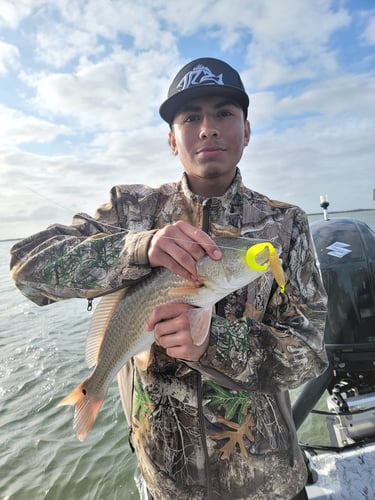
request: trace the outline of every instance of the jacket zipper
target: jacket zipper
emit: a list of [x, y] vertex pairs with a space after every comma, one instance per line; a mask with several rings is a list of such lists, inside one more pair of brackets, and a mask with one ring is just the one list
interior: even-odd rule
[[[202, 439], [202, 443], [203, 451], [205, 458], [205, 468], [207, 491], [207, 500], [209, 500], [212, 498], [211, 487], [211, 481], [209, 467], [209, 461], [206, 437], [205, 424], [203, 410], [203, 401], [202, 380], [202, 376], [198, 371], [198, 415], [200, 424]], [[208, 234], [209, 234], [210, 230], [210, 212], [212, 200], [209, 199], [203, 203], [202, 226], [202, 230]]]
[[198, 377], [198, 416], [201, 430], [202, 442], [202, 446], [205, 459], [204, 464], [205, 462], [205, 467], [206, 483], [207, 493], [206, 500], [210, 500], [212, 498], [211, 493], [211, 483], [209, 467], [208, 465], [209, 461], [207, 445], [206, 439], [205, 424], [203, 410], [203, 400], [202, 381], [202, 377], [199, 371], [197, 375]]
[[202, 226], [202, 230], [208, 234], [209, 234], [210, 226], [210, 212], [212, 201], [212, 199], [208, 199], [203, 203], [203, 207]]

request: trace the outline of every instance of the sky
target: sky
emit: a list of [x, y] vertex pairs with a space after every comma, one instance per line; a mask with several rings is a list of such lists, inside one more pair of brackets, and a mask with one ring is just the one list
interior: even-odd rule
[[375, 166], [375, 0], [201, 0], [194, 2], [149, 0], [0, 0], [0, 240], [28, 236], [54, 223], [69, 224], [77, 211], [93, 214], [98, 206], [108, 201], [110, 188], [116, 184], [142, 183], [155, 187], [162, 183], [181, 179], [182, 165], [172, 154], [167, 143], [168, 125], [159, 117], [158, 110], [177, 71], [190, 60], [200, 57], [216, 57], [226, 61], [238, 70], [250, 97], [249, 115], [252, 136], [239, 165], [245, 185], [272, 198], [296, 204], [308, 213], [319, 212], [319, 196], [327, 193], [332, 211], [374, 208]]

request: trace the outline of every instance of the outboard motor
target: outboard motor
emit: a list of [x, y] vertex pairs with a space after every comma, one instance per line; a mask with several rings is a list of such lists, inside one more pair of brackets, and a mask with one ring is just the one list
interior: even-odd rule
[[327, 202], [324, 207], [324, 220], [313, 222], [310, 227], [328, 298], [328, 314], [325, 331], [325, 340], [330, 366], [324, 375], [306, 384], [292, 409], [297, 429], [327, 388], [329, 394], [327, 424], [332, 446], [341, 448], [358, 443], [369, 438], [375, 439], [375, 233], [363, 222], [349, 218], [328, 219], [326, 212]]
[[354, 219], [339, 218], [313, 222], [310, 227], [322, 273], [323, 280], [328, 296], [328, 314], [325, 332], [325, 343], [331, 362], [331, 376], [326, 387], [330, 395], [327, 402], [328, 408], [333, 414], [327, 420], [331, 443], [339, 447], [343, 447], [375, 436], [375, 233], [364, 223]]

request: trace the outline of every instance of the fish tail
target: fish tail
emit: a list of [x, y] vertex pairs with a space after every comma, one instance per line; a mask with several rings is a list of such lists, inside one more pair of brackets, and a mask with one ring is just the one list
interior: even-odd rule
[[87, 391], [85, 387], [85, 381], [78, 386], [73, 391], [57, 404], [58, 407], [68, 405], [74, 406], [75, 410], [73, 424], [73, 428], [79, 440], [83, 441], [94, 423], [105, 398], [103, 397], [97, 397], [93, 398]]

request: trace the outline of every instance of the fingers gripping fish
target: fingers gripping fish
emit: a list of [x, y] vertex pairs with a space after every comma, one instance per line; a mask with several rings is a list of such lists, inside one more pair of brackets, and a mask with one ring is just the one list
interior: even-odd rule
[[190, 319], [193, 342], [197, 345], [201, 345], [209, 333], [213, 305], [229, 294], [245, 286], [270, 269], [282, 293], [285, 285], [281, 262], [274, 247], [270, 242], [245, 238], [220, 238], [215, 241], [222, 251], [222, 259], [214, 260], [206, 255], [197, 261], [198, 284], [184, 279], [165, 268], [155, 268], [150, 276], [131, 287], [113, 293], [102, 298], [94, 313], [88, 334], [86, 350], [86, 360], [89, 367], [95, 367], [91, 375], [57, 405], [71, 405], [75, 407], [73, 427], [78, 439], [83, 441], [94, 423], [105, 398], [110, 383], [125, 363], [141, 352], [148, 352], [154, 340], [152, 332], [145, 331], [145, 323], [154, 307], [171, 302], [187, 303], [193, 306]]

